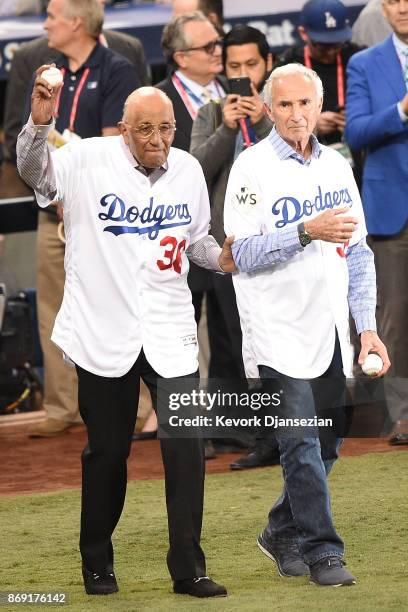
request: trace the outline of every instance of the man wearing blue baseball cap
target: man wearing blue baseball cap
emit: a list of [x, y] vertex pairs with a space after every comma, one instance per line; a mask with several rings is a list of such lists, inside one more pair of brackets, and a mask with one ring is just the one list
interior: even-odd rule
[[325, 44], [330, 44], [343, 43], [351, 39], [352, 33], [347, 17], [347, 10], [340, 0], [309, 0], [303, 7], [301, 14], [301, 23], [308, 36], [311, 40]]
[[345, 156], [354, 168], [355, 177], [358, 183], [361, 175], [361, 167], [359, 155], [352, 153], [343, 141], [343, 134], [345, 126], [345, 116], [344, 112], [346, 89], [346, 66], [351, 56], [362, 48], [350, 42], [352, 33], [347, 16], [347, 9], [340, 0], [309, 0], [303, 6], [300, 17], [298, 31], [303, 44], [289, 48], [274, 64], [274, 68], [290, 63], [300, 63], [316, 71], [322, 81], [325, 93], [322, 112], [316, 126], [318, 139], [325, 145], [332, 146]]

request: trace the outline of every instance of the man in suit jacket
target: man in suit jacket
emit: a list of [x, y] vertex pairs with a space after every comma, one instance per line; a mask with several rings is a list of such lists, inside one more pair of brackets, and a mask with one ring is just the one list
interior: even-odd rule
[[[54, 63], [60, 53], [55, 49], [49, 48], [47, 37], [41, 37], [23, 44], [14, 54], [8, 82], [5, 106], [4, 127], [5, 136], [4, 147], [4, 155], [6, 159], [15, 162], [15, 152], [17, 137], [24, 123], [24, 111], [35, 70], [40, 66], [49, 63]], [[141, 85], [146, 85], [150, 83], [150, 73], [141, 42], [136, 38], [127, 34], [109, 30], [104, 30], [100, 38], [101, 43], [127, 58], [135, 67]]]
[[349, 61], [348, 72], [346, 139], [352, 148], [366, 148], [366, 160], [363, 178], [363, 190], [362, 195], [367, 225], [376, 259], [379, 297], [379, 319], [380, 332], [389, 348], [392, 365], [391, 374], [401, 380], [390, 379], [385, 382], [387, 401], [391, 419], [396, 423], [389, 442], [395, 444], [408, 443], [408, 412], [407, 391], [402, 380], [408, 378], [408, 285], [406, 272], [408, 264], [408, 210], [407, 206], [408, 158], [408, 4], [391, 0], [383, 0], [383, 11], [394, 32], [382, 43], [354, 55]]
[[177, 128], [176, 134], [173, 146], [189, 151], [192, 126], [193, 121], [197, 115], [198, 109], [211, 99], [220, 99], [226, 96], [222, 79], [216, 78], [223, 71], [221, 52], [222, 45], [217, 32], [211, 22], [201, 13], [197, 11], [190, 13], [186, 13], [173, 18], [163, 30], [162, 41], [163, 52], [171, 69], [170, 75], [156, 86], [162, 90], [169, 96], [173, 103]]

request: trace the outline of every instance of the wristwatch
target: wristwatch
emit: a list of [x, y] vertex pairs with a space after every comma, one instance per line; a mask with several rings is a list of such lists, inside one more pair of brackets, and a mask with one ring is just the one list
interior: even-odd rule
[[299, 241], [302, 247], [305, 247], [312, 242], [310, 241], [312, 240], [310, 235], [305, 229], [304, 223], [300, 223], [297, 227], [299, 237]]

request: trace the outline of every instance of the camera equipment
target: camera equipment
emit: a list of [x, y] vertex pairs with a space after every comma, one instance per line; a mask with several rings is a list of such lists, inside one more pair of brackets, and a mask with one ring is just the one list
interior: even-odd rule
[[33, 317], [27, 295], [23, 292], [6, 299], [6, 289], [4, 283], [0, 283], [0, 414], [35, 409], [42, 389], [42, 383], [32, 366], [34, 362], [34, 342]]

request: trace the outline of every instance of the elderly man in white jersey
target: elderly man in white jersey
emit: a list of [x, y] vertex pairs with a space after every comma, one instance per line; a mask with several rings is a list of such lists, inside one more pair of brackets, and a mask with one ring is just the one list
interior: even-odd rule
[[[252, 358], [246, 363], [248, 376], [259, 376], [266, 381], [278, 381], [283, 394], [282, 416], [298, 418], [309, 417], [314, 422], [318, 397], [313, 395], [314, 379], [331, 376], [344, 381], [344, 374], [351, 373], [352, 359], [348, 325], [349, 306], [362, 341], [359, 363], [363, 362], [369, 352], [379, 353], [384, 364], [379, 375], [383, 375], [390, 366], [386, 348], [377, 335], [375, 318], [376, 288], [373, 255], [366, 243], [366, 228], [359, 194], [349, 163], [334, 150], [320, 145], [313, 132], [322, 107], [323, 91], [321, 80], [315, 72], [298, 64], [290, 64], [273, 71], [265, 87], [264, 97], [276, 126], [268, 137], [239, 156], [231, 171], [225, 202], [225, 230], [236, 235], [232, 250], [239, 273], [233, 276], [243, 332], [244, 354]], [[326, 435], [321, 445], [317, 428], [276, 429], [284, 478], [284, 491], [269, 513], [268, 525], [258, 539], [259, 549], [276, 562], [281, 576], [310, 575], [311, 582], [324, 586], [353, 585], [356, 579], [344, 566], [344, 545], [332, 522], [327, 475], [337, 456], [339, 441], [334, 434]]]
[[[69, 144], [50, 155], [46, 137], [54, 122], [52, 118], [59, 87], [52, 88], [41, 76], [44, 66], [38, 69], [32, 97], [31, 117], [19, 136], [17, 164], [22, 177], [35, 189], [40, 207], [59, 200], [63, 204], [66, 239], [66, 279], [63, 301], [54, 326], [52, 340], [75, 365], [78, 373], [80, 413], [87, 427], [88, 443], [82, 455], [83, 479], [80, 548], [85, 589], [88, 594], [109, 594], [118, 590], [113, 567], [112, 535], [121, 515], [126, 491], [126, 465], [136, 418], [140, 376], [146, 382], [157, 406], [157, 381], [162, 378], [175, 379], [198, 376], [196, 327], [190, 291], [187, 284], [188, 258], [214, 271], [232, 271], [234, 267], [228, 240], [222, 251], [208, 232], [210, 213], [206, 186], [200, 164], [187, 153], [171, 147], [175, 126], [172, 103], [164, 93], [154, 88], [146, 87], [133, 92], [126, 102], [119, 136], [87, 139]], [[201, 439], [161, 439], [165, 475], [170, 547], [167, 560], [175, 592], [199, 597], [226, 596], [226, 589], [206, 576], [205, 557], [200, 545], [203, 504], [204, 472], [204, 453]]]

